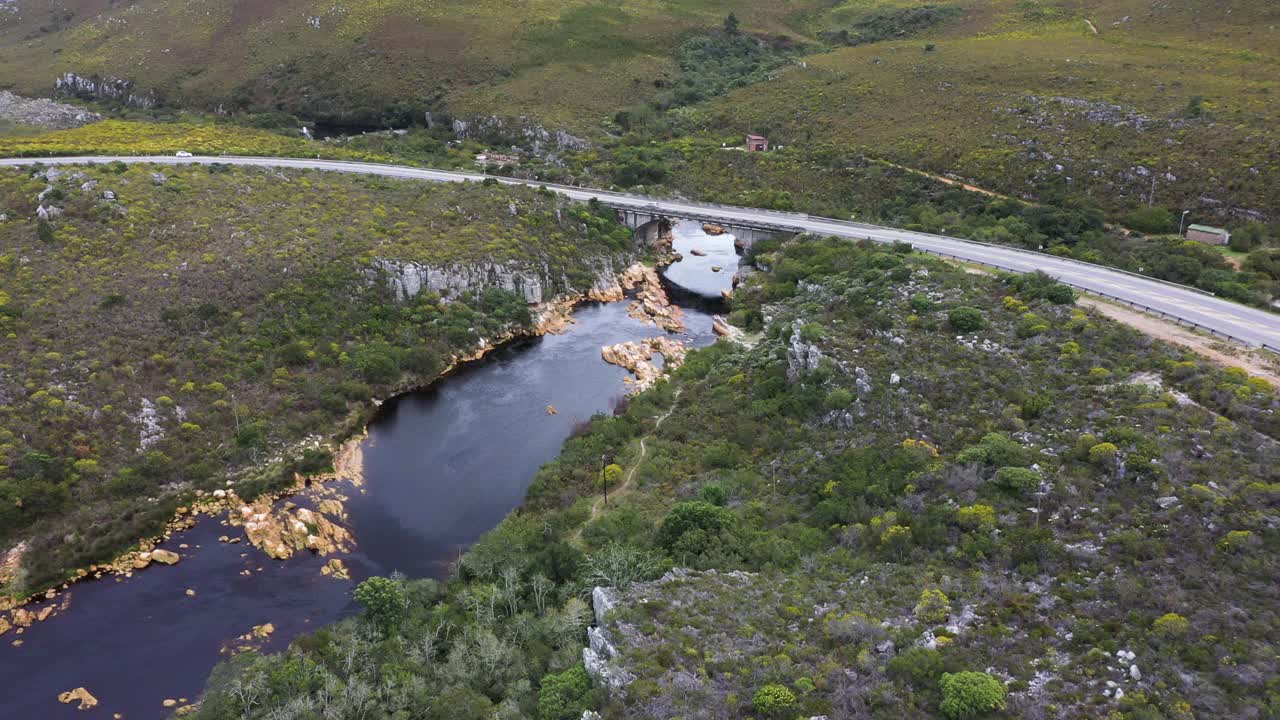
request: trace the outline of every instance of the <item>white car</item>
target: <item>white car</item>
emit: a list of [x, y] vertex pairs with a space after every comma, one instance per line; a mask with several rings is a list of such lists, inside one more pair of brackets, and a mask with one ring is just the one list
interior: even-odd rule
[[192, 157], [192, 153], [185, 151], [179, 151], [176, 153], [176, 157]]

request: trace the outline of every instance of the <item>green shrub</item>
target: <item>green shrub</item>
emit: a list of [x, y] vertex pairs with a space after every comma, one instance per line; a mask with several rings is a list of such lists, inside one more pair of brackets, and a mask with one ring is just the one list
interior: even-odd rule
[[1088, 453], [1089, 459], [1096, 463], [1105, 463], [1111, 461], [1119, 451], [1115, 444], [1108, 442], [1102, 442], [1095, 444], [1089, 448]]
[[994, 481], [998, 486], [1008, 491], [1016, 493], [1023, 493], [1036, 490], [1040, 482], [1040, 475], [1032, 470], [1020, 467], [1002, 467], [995, 474]]
[[941, 623], [946, 621], [950, 614], [951, 602], [947, 595], [938, 589], [926, 589], [922, 590], [918, 603], [914, 606], [913, 613], [917, 619], [927, 623]]
[[733, 522], [733, 515], [727, 510], [707, 502], [699, 501], [690, 501], [677, 504], [662, 521], [658, 535], [659, 543], [670, 552], [684, 554], [698, 554], [707, 550], [719, 539], [720, 534], [729, 528]]
[[917, 314], [923, 314], [928, 312], [931, 308], [932, 304], [927, 295], [921, 293], [913, 294], [910, 300], [910, 305], [913, 312]]
[[957, 511], [957, 519], [961, 526], [971, 529], [993, 528], [996, 522], [994, 508], [989, 505], [978, 504], [970, 506], [962, 507]]
[[956, 457], [958, 463], [979, 463], [1002, 466], [1024, 466], [1030, 464], [1030, 453], [1016, 441], [1002, 433], [988, 433], [982, 437], [977, 446], [972, 446], [961, 451]]
[[854, 396], [850, 390], [843, 388], [837, 388], [828, 394], [825, 403], [827, 408], [831, 410], [837, 410], [846, 408], [853, 402]]
[[942, 696], [941, 711], [944, 716], [952, 720], [967, 720], [978, 717], [991, 711], [1003, 708], [1005, 703], [1006, 689], [999, 680], [984, 672], [965, 671], [957, 673], [943, 673], [941, 680]]
[[1190, 623], [1184, 616], [1174, 613], [1167, 613], [1154, 621], [1152, 628], [1154, 633], [1159, 637], [1166, 638], [1176, 638], [1185, 636], [1190, 630]]
[[756, 711], [767, 716], [780, 717], [795, 706], [796, 700], [794, 693], [784, 686], [777, 684], [770, 684], [762, 687], [753, 695], [752, 706]]
[[724, 487], [718, 483], [708, 483], [702, 487], [699, 493], [700, 499], [713, 505], [720, 506], [724, 506], [728, 499], [728, 494]]
[[585, 708], [585, 701], [590, 688], [590, 682], [583, 664], [580, 663], [560, 673], [549, 673], [542, 678], [538, 697], [538, 715], [541, 720], [566, 720], [579, 717]]
[[957, 331], [963, 333], [974, 332], [983, 328], [986, 323], [984, 314], [979, 310], [973, 307], [963, 306], [952, 310], [948, 315], [948, 321], [951, 327]]
[[1065, 284], [1058, 283], [1047, 289], [1045, 293], [1045, 297], [1049, 302], [1060, 305], [1064, 305], [1073, 304], [1077, 298], [1075, 290], [1071, 287]]
[[899, 681], [905, 682], [918, 689], [922, 689], [932, 686], [936, 681], [943, 669], [944, 665], [941, 655], [938, 651], [933, 649], [913, 646], [893, 658], [888, 664], [887, 671], [889, 675]]

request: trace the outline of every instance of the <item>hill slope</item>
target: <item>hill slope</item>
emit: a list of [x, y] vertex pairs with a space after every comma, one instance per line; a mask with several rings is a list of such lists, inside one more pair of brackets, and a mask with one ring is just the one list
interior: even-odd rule
[[[281, 655], [239, 658], [215, 674], [197, 718], [268, 717], [278, 709], [367, 708], [371, 716], [392, 717], [409, 707], [432, 718], [578, 718], [589, 707], [608, 717], [971, 717], [1080, 718], [1263, 717], [1276, 712], [1276, 617], [1277, 397], [1264, 381], [1215, 368], [1073, 306], [1073, 294], [1042, 277], [979, 278], [936, 260], [809, 237], [760, 247], [757, 275], [735, 293], [734, 320], [761, 334], [753, 348], [719, 345], [692, 353], [673, 379], [642, 395], [620, 417], [600, 418], [539, 473], [523, 508], [471, 548], [449, 583], [393, 583], [383, 588], [402, 601], [317, 633]], [[601, 454], [617, 459], [628, 486], [604, 512], [593, 513]], [[237, 698], [247, 686], [269, 700], [248, 708]], [[580, 598], [592, 598], [596, 624]], [[372, 701], [361, 688], [383, 688]]]
[[339, 175], [194, 167], [162, 168], [119, 165], [70, 169], [6, 168], [0, 175], [0, 268], [7, 277], [0, 295], [0, 331], [8, 337], [0, 351], [0, 547], [28, 540], [22, 575], [3, 579], [0, 590], [20, 596], [61, 580], [80, 566], [103, 562], [164, 523], [192, 494], [239, 478], [246, 497], [292, 478], [292, 461], [303, 456], [310, 470], [328, 463], [316, 441], [351, 432], [371, 398], [384, 397], [405, 378], [429, 382], [453, 360], [504, 334], [531, 329], [529, 305], [588, 287], [632, 252], [628, 230], [560, 198], [534, 190], [407, 183]]

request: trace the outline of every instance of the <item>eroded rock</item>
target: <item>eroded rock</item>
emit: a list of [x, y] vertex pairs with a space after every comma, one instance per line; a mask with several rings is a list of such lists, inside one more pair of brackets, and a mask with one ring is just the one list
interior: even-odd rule
[[168, 550], [158, 548], [151, 551], [150, 558], [152, 561], [170, 565], [176, 564], [180, 559], [179, 554]]
[[68, 704], [78, 701], [77, 710], [88, 710], [98, 705], [98, 701], [85, 687], [78, 687], [76, 688], [59, 694], [58, 699], [62, 704]]
[[[683, 364], [688, 349], [682, 342], [662, 336], [646, 339], [639, 342], [630, 341], [602, 347], [601, 351], [602, 357], [606, 362], [625, 368], [635, 376], [625, 380], [631, 387], [630, 394], [637, 394], [652, 386], [656, 381]], [[663, 354], [664, 366], [661, 370], [651, 362], [655, 352]]]

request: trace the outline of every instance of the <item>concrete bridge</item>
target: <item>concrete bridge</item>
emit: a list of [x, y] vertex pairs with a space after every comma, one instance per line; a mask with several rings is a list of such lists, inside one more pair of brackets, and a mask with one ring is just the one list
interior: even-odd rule
[[715, 208], [698, 206], [681, 208], [679, 213], [665, 210], [656, 204], [639, 208], [630, 203], [610, 202], [610, 198], [604, 197], [596, 200], [615, 211], [619, 222], [634, 230], [639, 238], [649, 244], [658, 244], [665, 234], [669, 236], [671, 226], [674, 220], [688, 220], [719, 225], [734, 235], [736, 246], [745, 249], [758, 240], [781, 234], [791, 234], [803, 232], [803, 228], [781, 223], [750, 221], [715, 212]]

